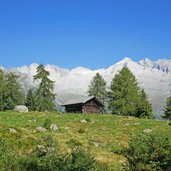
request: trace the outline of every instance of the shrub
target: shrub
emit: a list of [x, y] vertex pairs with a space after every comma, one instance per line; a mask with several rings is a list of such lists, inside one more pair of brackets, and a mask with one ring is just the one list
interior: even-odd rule
[[63, 161], [61, 166], [60, 171], [106, 171], [109, 169], [104, 165], [103, 165], [95, 160], [93, 156], [86, 152], [82, 149], [80, 148], [76, 148], [78, 149], [74, 150], [69, 154], [67, 154]]
[[52, 137], [47, 137], [43, 144], [39, 145], [36, 146], [32, 154], [28, 154], [26, 157], [21, 160], [21, 170], [24, 171], [107, 171], [107, 167], [104, 166], [100, 163], [95, 160], [93, 156], [83, 150], [84, 149], [78, 148], [76, 149], [71, 151], [70, 153], [64, 154], [61, 153], [58, 147], [58, 145]]
[[123, 153], [123, 149], [119, 144], [115, 142], [112, 147], [111, 151], [116, 154], [120, 154], [119, 155]]
[[5, 138], [1, 138], [0, 136], [0, 168], [1, 168], [0, 170], [3, 171], [8, 171], [6, 170], [10, 171], [17, 170], [19, 169], [18, 160], [18, 156], [16, 155], [16, 151], [11, 147], [9, 145]]
[[43, 127], [49, 130], [52, 123], [50, 119], [46, 119], [44, 122]]
[[74, 139], [70, 139], [70, 140], [66, 142], [71, 148], [78, 147], [78, 146], [82, 146], [82, 144], [78, 141]]
[[79, 135], [80, 134], [82, 134], [86, 132], [85, 129], [81, 128], [78, 130]]
[[21, 160], [21, 164], [20, 166], [22, 171], [53, 171], [57, 170], [58, 171], [55, 165], [54, 166], [54, 161], [58, 161], [60, 157], [58, 145], [57, 141], [54, 140], [52, 136], [48, 136], [44, 138], [43, 138], [42, 142], [44, 143], [38, 145], [34, 147], [34, 150], [32, 154], [28, 154], [24, 157]]
[[171, 126], [171, 121], [168, 121], [168, 125]]
[[135, 171], [133, 170], [140, 171], [157, 171], [166, 170], [169, 166], [170, 163], [171, 165], [171, 144], [168, 139], [169, 138], [162, 136], [164, 135], [146, 134], [140, 134], [142, 135], [138, 135], [132, 138], [129, 143], [129, 147], [125, 150], [125, 155], [127, 159], [127, 163], [125, 167], [127, 171]]
[[85, 119], [89, 124], [91, 121], [91, 119], [89, 118], [85, 118]]

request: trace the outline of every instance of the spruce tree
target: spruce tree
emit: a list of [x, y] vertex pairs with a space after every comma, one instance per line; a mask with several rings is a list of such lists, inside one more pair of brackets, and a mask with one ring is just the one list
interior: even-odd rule
[[136, 117], [151, 118], [153, 117], [153, 113], [152, 106], [149, 101], [148, 98], [148, 97], [145, 91], [144, 90], [143, 88], [140, 93], [140, 99], [137, 105], [137, 108]]
[[164, 114], [163, 118], [166, 119], [167, 119], [171, 120], [171, 96], [169, 96], [166, 101], [166, 106], [164, 110]]
[[5, 102], [5, 94], [6, 90], [5, 81], [5, 72], [4, 74], [3, 70], [0, 69], [0, 111], [3, 111], [6, 103]]
[[114, 114], [121, 115], [125, 115], [136, 116], [137, 107], [137, 103], [139, 100], [139, 95], [140, 89], [138, 86], [137, 81], [135, 77], [132, 73], [127, 67], [123, 67], [123, 69], [117, 74], [116, 74], [111, 83], [109, 95], [109, 107], [112, 113]]
[[51, 111], [55, 110], [56, 105], [55, 104], [55, 94], [53, 94], [54, 84], [54, 82], [47, 77], [51, 74], [47, 71], [46, 71], [44, 66], [43, 65], [39, 65], [37, 68], [37, 73], [34, 77], [35, 82], [36, 80], [40, 82], [34, 96], [35, 102], [35, 109], [38, 111]]
[[7, 73], [5, 79], [6, 77], [5, 82], [5, 88], [6, 90], [5, 95], [4, 99], [5, 97], [5, 104], [6, 102], [5, 107], [7, 109], [12, 109], [17, 105], [23, 104], [24, 98], [23, 91], [21, 86], [18, 81], [18, 76], [11, 72], [9, 73]]
[[94, 96], [96, 97], [103, 102], [105, 101], [106, 95], [106, 82], [102, 76], [98, 73], [92, 78], [92, 79], [89, 86], [88, 93], [89, 96]]
[[26, 103], [25, 104], [28, 108], [28, 109], [33, 111], [34, 109], [35, 111], [35, 104], [34, 97], [34, 93], [32, 89], [29, 89], [26, 97]]

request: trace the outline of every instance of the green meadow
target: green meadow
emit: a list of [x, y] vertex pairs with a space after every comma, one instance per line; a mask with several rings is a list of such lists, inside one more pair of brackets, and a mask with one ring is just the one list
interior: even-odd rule
[[[80, 146], [93, 155], [98, 160], [108, 165], [111, 170], [118, 171], [122, 171], [124, 163], [126, 162], [126, 158], [121, 154], [121, 150], [122, 150], [128, 146], [128, 142], [131, 137], [137, 134], [142, 133], [146, 130], [150, 130], [151, 132], [165, 134], [171, 141], [171, 126], [167, 125], [167, 121], [161, 121], [149, 119], [140, 119], [132, 117], [127, 117], [112, 115], [83, 114], [62, 114], [54, 112], [40, 112], [19, 113], [11, 112], [0, 112], [0, 138], [6, 138], [11, 146], [15, 148], [17, 154], [31, 153], [34, 146], [40, 143], [42, 138], [48, 135], [52, 136], [58, 141], [60, 149], [65, 152], [69, 152], [75, 146]], [[54, 131], [48, 130], [44, 132], [40, 132], [35, 129], [38, 127], [43, 127], [44, 123], [46, 119], [50, 120], [52, 124], [57, 124], [59, 128], [59, 131]], [[10, 128], [16, 129], [16, 133], [9, 132]], [[88, 122], [85, 123], [79, 122], [84, 119]]]

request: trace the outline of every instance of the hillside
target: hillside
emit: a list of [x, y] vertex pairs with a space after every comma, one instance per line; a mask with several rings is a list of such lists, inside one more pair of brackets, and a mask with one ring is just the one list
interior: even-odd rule
[[[31, 152], [34, 145], [40, 143], [39, 139], [48, 135], [52, 135], [54, 138], [58, 140], [60, 147], [65, 151], [71, 150], [68, 142], [72, 139], [95, 156], [98, 160], [107, 164], [111, 169], [115, 171], [119, 171], [123, 170], [121, 165], [125, 162], [125, 158], [122, 155], [118, 154], [120, 150], [127, 146], [129, 138], [133, 135], [144, 132], [142, 130], [150, 129], [152, 132], [157, 133], [159, 132], [169, 137], [171, 141], [171, 127], [164, 121], [141, 119], [130, 117], [124, 117], [112, 115], [81, 114], [68, 114], [46, 113], [31, 112], [26, 114], [10, 112], [0, 112], [0, 138], [7, 138], [11, 146], [15, 147], [17, 153], [21, 154], [27, 152]], [[54, 123], [58, 125], [59, 131], [51, 132], [53, 131], [40, 132], [36, 131], [36, 127], [43, 126], [45, 119], [50, 119]], [[16, 133], [9, 132], [10, 128], [16, 129]], [[83, 119], [87, 119], [87, 123], [83, 123], [79, 122]]]
[[[169, 94], [171, 86], [171, 60], [165, 60], [163, 59], [155, 61], [152, 61], [147, 58], [142, 60], [138, 62], [133, 61], [129, 58], [125, 58], [117, 63], [112, 65], [109, 67], [96, 70], [92, 70], [87, 68], [81, 67], [77, 67], [73, 69], [69, 70], [70, 69], [61, 68], [55, 65], [51, 65], [49, 64], [45, 66], [50, 73], [50, 79], [55, 82], [55, 92], [58, 96], [57, 95], [57, 100], [59, 103], [64, 102], [73, 97], [85, 96], [87, 93], [89, 83], [93, 76], [98, 72], [102, 75], [107, 82], [107, 86], [109, 86], [113, 77], [124, 67], [122, 66], [127, 66], [133, 73], [136, 77], [138, 81], [140, 87], [144, 88], [148, 95], [151, 102], [157, 118], [160, 118], [160, 116], [163, 112], [163, 107], [164, 109], [166, 99]], [[16, 67], [18, 68], [12, 68], [6, 71], [12, 71], [18, 74], [20, 77], [19, 81], [23, 86], [25, 93], [29, 88], [37, 86], [35, 82], [33, 82], [33, 77], [36, 73], [36, 68], [39, 64], [33, 64], [29, 66]]]

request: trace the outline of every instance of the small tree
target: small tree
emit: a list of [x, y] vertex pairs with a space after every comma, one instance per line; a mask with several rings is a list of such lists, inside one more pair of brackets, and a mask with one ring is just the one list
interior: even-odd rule
[[37, 68], [37, 73], [34, 77], [34, 80], [40, 81], [39, 85], [36, 91], [35, 92], [35, 109], [38, 111], [51, 111], [55, 110], [56, 105], [55, 104], [55, 94], [53, 94], [54, 84], [55, 83], [48, 78], [48, 76], [51, 74], [47, 71], [46, 71], [44, 66], [43, 65], [39, 65]]
[[163, 118], [166, 119], [167, 119], [171, 120], [171, 97], [170, 95], [167, 99], [166, 104], [166, 106], [164, 110], [164, 114]]
[[138, 105], [137, 103], [137, 108], [136, 117], [142, 117], [151, 118], [153, 117], [153, 113], [152, 106], [148, 100], [148, 97], [145, 91], [144, 90], [143, 88], [140, 93], [140, 99]]
[[34, 94], [34, 93], [32, 89], [29, 89], [28, 93], [27, 93], [25, 105], [29, 108], [28, 109], [33, 111], [35, 108]]
[[137, 81], [135, 77], [132, 73], [127, 67], [123, 67], [123, 69], [117, 74], [116, 74], [111, 83], [109, 95], [109, 107], [113, 114], [122, 115], [129, 115], [136, 116], [137, 106], [137, 104], [140, 98], [139, 93], [140, 93], [140, 89], [138, 86]]
[[5, 79], [6, 77], [5, 82], [5, 108], [9, 109], [13, 109], [16, 105], [23, 104], [24, 100], [24, 96], [22, 88], [18, 81], [18, 76], [11, 72], [9, 73], [7, 73]]
[[103, 102], [105, 101], [106, 95], [106, 82], [102, 76], [98, 73], [92, 78], [92, 82], [91, 80], [88, 91], [88, 95], [90, 96], [94, 96], [96, 97]]

